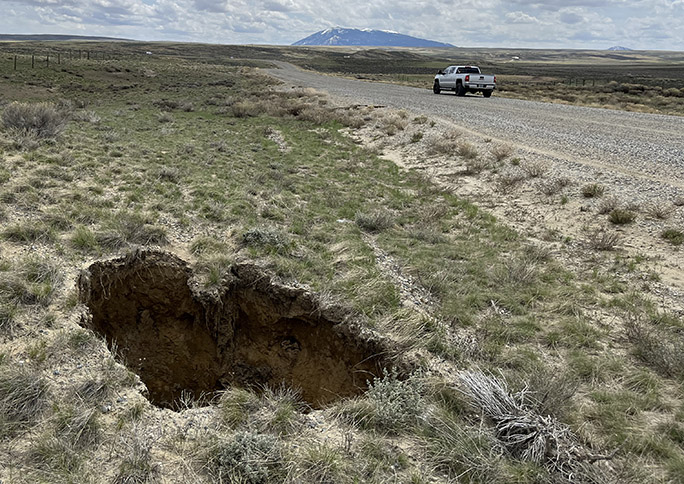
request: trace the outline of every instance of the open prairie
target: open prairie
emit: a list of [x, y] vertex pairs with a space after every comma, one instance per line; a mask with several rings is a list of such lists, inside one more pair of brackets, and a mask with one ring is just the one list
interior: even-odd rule
[[[326, 49], [185, 44], [71, 43], [0, 43], [0, 479], [4, 482], [246, 482], [250, 483], [619, 482], [675, 483], [684, 479], [684, 314], [673, 261], [681, 260], [683, 200], [673, 179], [673, 194], [635, 204], [619, 199], [623, 189], [596, 165], [586, 168], [587, 152], [551, 138], [533, 146], [519, 129], [496, 135], [441, 114], [404, 108], [334, 91], [332, 77], [273, 66], [275, 60], [349, 78], [336, 85], [345, 90], [360, 78], [419, 86], [435, 101], [476, 118], [481, 103], [492, 101], [491, 109], [524, 111], [532, 104], [498, 95], [594, 106], [596, 97], [609, 108], [682, 114], [683, 56], [676, 53], [607, 53], [546, 51]], [[491, 99], [430, 95], [431, 71], [461, 59], [500, 73], [501, 90]], [[648, 130], [660, 123], [679, 123], [681, 117], [628, 113]], [[668, 152], [662, 150], [650, 176], [664, 180]], [[419, 90], [386, 84], [382, 90], [403, 98]], [[674, 129], [671, 142], [676, 152], [681, 133]], [[573, 154], [580, 168], [564, 164]], [[535, 90], [512, 88], [536, 82]]]

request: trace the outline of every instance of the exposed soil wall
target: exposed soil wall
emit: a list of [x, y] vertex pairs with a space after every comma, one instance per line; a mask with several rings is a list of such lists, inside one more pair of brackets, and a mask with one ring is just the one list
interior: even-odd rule
[[360, 393], [388, 362], [384, 361], [382, 344], [376, 339], [364, 336], [334, 310], [322, 310], [313, 294], [304, 290], [274, 283], [264, 271], [250, 263], [233, 266], [231, 276], [220, 293], [204, 293], [193, 287], [191, 270], [184, 261], [168, 253], [149, 251], [140, 251], [122, 258], [94, 263], [79, 276], [79, 298], [90, 310], [83, 324], [104, 336], [123, 356], [128, 367], [139, 375], [148, 388], [150, 400], [160, 406], [172, 408], [183, 392], [189, 392], [196, 397], [234, 385], [255, 387], [274, 386], [283, 383], [300, 389], [302, 398], [315, 408], [337, 399]]

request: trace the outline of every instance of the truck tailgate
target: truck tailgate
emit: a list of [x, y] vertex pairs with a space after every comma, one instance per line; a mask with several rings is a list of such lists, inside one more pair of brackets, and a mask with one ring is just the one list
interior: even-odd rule
[[494, 84], [494, 75], [475, 74], [471, 74], [469, 82], [472, 86], [473, 84], [480, 85]]

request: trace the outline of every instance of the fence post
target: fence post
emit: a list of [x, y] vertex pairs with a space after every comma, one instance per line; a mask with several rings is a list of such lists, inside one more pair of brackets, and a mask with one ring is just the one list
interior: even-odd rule
[[49, 53], [46, 57], [46, 67], [49, 67]]
[[88, 51], [86, 52], [87, 56], [86, 55], [87, 60], [90, 60], [90, 51]]
[[58, 53], [57, 55], [58, 65], [61, 65], [61, 53]]
[[16, 72], [17, 68], [17, 57], [15, 54], [14, 59], [14, 69]]
[[35, 62], [35, 58], [34, 54], [32, 54], [31, 59], [31, 67], [34, 68]]

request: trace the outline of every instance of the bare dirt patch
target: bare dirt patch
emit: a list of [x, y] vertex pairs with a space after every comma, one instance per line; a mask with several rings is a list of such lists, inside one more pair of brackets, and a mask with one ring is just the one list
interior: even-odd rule
[[381, 342], [357, 329], [339, 309], [322, 307], [315, 295], [304, 289], [277, 284], [261, 269], [251, 264], [236, 264], [219, 291], [202, 292], [193, 281], [193, 272], [184, 261], [169, 253], [140, 251], [125, 257], [92, 264], [79, 278], [80, 299], [90, 311], [82, 324], [104, 336], [111, 347], [115, 347], [131, 370], [137, 373], [148, 388], [150, 401], [160, 407], [175, 408], [179, 399], [186, 394], [198, 398], [233, 385], [260, 388], [284, 384], [300, 389], [302, 398], [313, 407], [320, 407], [337, 399], [358, 394], [367, 389], [367, 381], [380, 374], [384, 366], [388, 366]]

